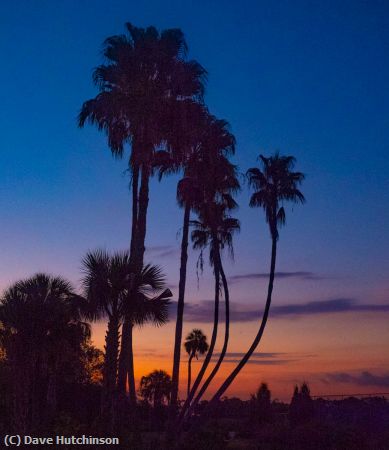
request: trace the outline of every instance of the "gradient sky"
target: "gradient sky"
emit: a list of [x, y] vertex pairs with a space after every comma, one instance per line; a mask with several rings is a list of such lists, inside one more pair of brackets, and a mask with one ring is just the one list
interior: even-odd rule
[[[298, 168], [307, 175], [303, 188], [308, 204], [288, 209], [287, 227], [281, 232], [274, 306], [259, 352], [227, 393], [247, 397], [261, 381], [267, 381], [276, 397], [289, 399], [295, 382], [310, 381], [313, 393], [389, 392], [389, 159], [389, 4], [385, 1], [304, 2], [272, 1], [150, 1], [146, 2], [85, 0], [3, 1], [0, 15], [1, 89], [0, 118], [1, 140], [0, 188], [1, 226], [0, 288], [40, 270], [63, 275], [79, 286], [81, 258], [89, 248], [104, 247], [111, 250], [127, 248], [130, 238], [130, 200], [126, 162], [112, 159], [104, 135], [89, 127], [79, 130], [75, 121], [82, 102], [97, 94], [90, 77], [94, 67], [101, 62], [101, 42], [108, 36], [123, 32], [126, 20], [138, 26], [179, 27], [185, 32], [191, 57], [198, 60], [209, 72], [206, 100], [212, 113], [228, 120], [237, 139], [236, 162], [242, 172], [255, 165], [258, 154], [276, 151], [297, 156]], [[234, 312], [230, 356], [221, 377], [231, 369], [254, 335], [265, 296], [270, 248], [269, 234], [261, 211], [248, 209], [249, 193], [245, 189], [239, 197], [242, 231], [235, 241], [235, 262], [225, 259], [226, 271], [230, 278]], [[173, 292], [177, 293], [181, 215], [175, 201], [176, 177], [161, 182], [152, 181], [146, 259], [163, 265]], [[158, 367], [170, 371], [174, 323], [158, 330], [147, 326], [135, 335], [136, 377]], [[210, 302], [212, 298], [212, 274], [207, 266], [198, 289], [195, 268], [198, 254], [190, 253], [186, 332], [198, 325], [209, 333]], [[103, 345], [104, 323], [95, 327], [94, 342]]]

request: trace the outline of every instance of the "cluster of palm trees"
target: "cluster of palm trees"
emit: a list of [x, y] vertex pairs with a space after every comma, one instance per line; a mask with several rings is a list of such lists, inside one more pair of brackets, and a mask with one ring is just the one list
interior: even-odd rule
[[[132, 347], [134, 327], [150, 321], [158, 326], [167, 322], [167, 307], [172, 294], [166, 287], [161, 268], [144, 264], [150, 177], [157, 175], [160, 179], [172, 173], [183, 174], [177, 186], [177, 203], [183, 210], [183, 219], [177, 308], [172, 373], [168, 392], [158, 393], [151, 387], [168, 379], [160, 371], [141, 380], [140, 395], [156, 404], [169, 400], [172, 420], [180, 427], [203, 397], [222, 364], [228, 348], [230, 320], [228, 279], [223, 267], [223, 255], [226, 250], [233, 254], [233, 237], [240, 229], [240, 222], [231, 215], [237, 207], [235, 197], [241, 188], [238, 169], [228, 158], [235, 153], [235, 139], [227, 122], [212, 115], [204, 103], [204, 92], [207, 72], [200, 64], [187, 58], [187, 45], [180, 29], [170, 29], [160, 32], [153, 27], [139, 28], [127, 23], [126, 34], [109, 37], [103, 44], [104, 62], [94, 70], [93, 79], [99, 94], [83, 104], [79, 116], [79, 127], [91, 123], [106, 133], [109, 147], [114, 157], [124, 158], [128, 149], [128, 164], [131, 175], [132, 209], [131, 241], [129, 251], [113, 254], [100, 250], [88, 253], [83, 260], [83, 296], [78, 298], [81, 317], [91, 320], [107, 319], [103, 384], [102, 415], [113, 423], [118, 405], [124, 401], [134, 407], [137, 401]], [[247, 173], [249, 184], [253, 189], [250, 206], [264, 208], [272, 240], [272, 250], [267, 301], [257, 335], [246, 354], [216, 392], [210, 403], [210, 407], [220, 398], [255, 351], [262, 336], [269, 313], [274, 279], [279, 226], [285, 223], [284, 201], [303, 202], [304, 198], [298, 187], [304, 176], [293, 170], [295, 158], [276, 154], [270, 157], [260, 157], [260, 167], [251, 169]], [[198, 267], [203, 268], [206, 253], [215, 278], [213, 327], [209, 345], [199, 329], [193, 330], [185, 342], [189, 363], [187, 398], [181, 408], [178, 399], [189, 239], [200, 252]], [[215, 365], [204, 380], [214, 352], [219, 329], [220, 296], [224, 298], [225, 320], [223, 345]], [[206, 354], [195, 380], [191, 383], [191, 360], [201, 354]], [[7, 303], [3, 300], [2, 311]]]
[[2, 294], [0, 309], [0, 346], [5, 352], [10, 374], [10, 393], [13, 428], [22, 433], [46, 421], [56, 410], [58, 380], [63, 379], [63, 374], [69, 366], [75, 367], [80, 356], [82, 346], [90, 336], [90, 326], [82, 320], [82, 298], [76, 294], [70, 283], [61, 277], [54, 277], [43, 274], [38, 274], [32, 277], [15, 283]]
[[[177, 185], [177, 199], [184, 212], [181, 252], [181, 262], [170, 404], [177, 407], [187, 260], [188, 256], [189, 228], [194, 227], [192, 234], [195, 248], [204, 249], [209, 246], [210, 260], [215, 272], [215, 312], [214, 329], [204, 365], [193, 386], [190, 396], [194, 396], [212, 356], [217, 337], [219, 292], [220, 277], [225, 278], [222, 266], [220, 252], [226, 246], [232, 247], [232, 234], [239, 229], [239, 222], [230, 216], [230, 212], [237, 206], [233, 196], [240, 188], [237, 169], [227, 158], [235, 149], [235, 140], [226, 121], [218, 119], [209, 113], [203, 101], [204, 85], [206, 72], [198, 62], [186, 60], [187, 47], [181, 30], [166, 30], [160, 33], [153, 27], [142, 29], [127, 23], [127, 34], [108, 38], [105, 42], [103, 53], [107, 61], [94, 71], [94, 80], [100, 91], [97, 96], [83, 104], [79, 117], [80, 127], [88, 121], [107, 133], [109, 146], [115, 156], [123, 157], [126, 144], [130, 146], [129, 165], [132, 176], [132, 228], [130, 254], [130, 263], [134, 279], [142, 271], [145, 245], [147, 213], [149, 198], [149, 178], [155, 173], [161, 178], [171, 173], [182, 171], [183, 177]], [[122, 327], [117, 384], [118, 391], [124, 394], [127, 376], [131, 373], [131, 321], [125, 314]], [[131, 375], [129, 375], [130, 399], [135, 401]], [[190, 220], [193, 212], [197, 213], [197, 220]], [[225, 340], [225, 349], [228, 342], [228, 325]], [[225, 351], [220, 356], [220, 364], [224, 356]], [[228, 291], [225, 299], [228, 307]]]

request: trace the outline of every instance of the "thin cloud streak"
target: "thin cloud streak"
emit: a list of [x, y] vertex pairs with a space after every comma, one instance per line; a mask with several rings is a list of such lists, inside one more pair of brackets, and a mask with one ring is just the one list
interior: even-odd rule
[[375, 375], [368, 371], [364, 371], [359, 374], [351, 374], [343, 372], [339, 372], [326, 374], [325, 382], [330, 383], [338, 383], [353, 384], [361, 386], [389, 387], [389, 373], [384, 375]]
[[[350, 312], [358, 313], [367, 312], [380, 312], [384, 313], [389, 312], [389, 304], [360, 304], [354, 299], [340, 298], [321, 301], [313, 301], [300, 304], [291, 304], [287, 305], [273, 306], [270, 313], [271, 317], [276, 318], [282, 318], [288, 316], [300, 317], [313, 315], [345, 313]], [[185, 306], [185, 320], [189, 322], [204, 323], [213, 323], [214, 303], [212, 300], [205, 300], [199, 303], [187, 303]], [[239, 305], [236, 303], [231, 303], [231, 317], [234, 322], [249, 322], [261, 320], [262, 312], [250, 305]], [[171, 318], [175, 318], [176, 306], [176, 302], [171, 302]], [[221, 319], [222, 321], [224, 312], [222, 306], [221, 311]]]
[[[268, 360], [264, 359], [260, 360], [253, 359], [249, 359], [247, 362], [248, 365], [282, 365], [289, 364], [289, 363], [297, 361], [298, 360], [282, 360], [272, 359]], [[223, 363], [239, 364], [238, 363], [242, 360], [238, 359], [232, 359], [227, 357], [223, 360]]]
[[[265, 352], [263, 353], [256, 353], [252, 355], [252, 358], [274, 358], [282, 356], [283, 356], [287, 353], [277, 352]], [[227, 356], [231, 358], [241, 358], [246, 354], [243, 352], [228, 352]], [[221, 355], [219, 354], [221, 353], [218, 352], [214, 353], [213, 357], [217, 358]]]
[[[275, 273], [275, 277], [278, 279], [288, 279], [292, 278], [302, 280], [320, 280], [324, 278], [324, 277], [309, 271], [304, 271], [284, 272], [280, 271]], [[253, 280], [262, 279], [269, 279], [269, 273], [249, 273], [245, 274], [235, 275], [228, 278], [231, 283], [235, 283], [241, 281]]]
[[147, 255], [148, 254], [150, 254], [157, 258], [164, 258], [178, 254], [179, 250], [174, 246], [170, 245], [159, 245], [155, 246], [151, 246], [146, 248]]

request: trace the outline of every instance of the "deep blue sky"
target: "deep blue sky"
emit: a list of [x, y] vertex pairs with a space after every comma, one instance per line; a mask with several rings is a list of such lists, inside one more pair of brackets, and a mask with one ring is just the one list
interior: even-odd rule
[[[311, 271], [326, 279], [315, 283], [296, 280], [282, 295], [281, 302], [349, 297], [365, 303], [388, 301], [389, 286], [386, 281], [389, 267], [389, 161], [389, 4], [383, 1], [315, 2], [260, 1], [218, 2], [150, 1], [146, 3], [126, 1], [3, 1], [0, 15], [1, 89], [0, 117], [1, 137], [0, 191], [1, 231], [0, 285], [42, 269], [61, 273], [75, 281], [79, 278], [80, 259], [86, 250], [94, 247], [121, 248], [128, 246], [130, 225], [130, 199], [127, 188], [126, 161], [112, 160], [104, 136], [91, 127], [79, 130], [76, 125], [76, 116], [83, 101], [95, 95], [96, 91], [91, 81], [92, 70], [101, 60], [99, 52], [104, 37], [123, 32], [126, 20], [139, 26], [180, 27], [186, 35], [191, 57], [202, 63], [210, 73], [206, 99], [212, 113], [229, 121], [237, 139], [236, 162], [243, 171], [255, 164], [258, 153], [277, 150], [297, 156], [298, 168], [308, 175], [303, 187], [308, 204], [288, 211], [288, 225], [281, 235], [279, 269], [285, 271]], [[267, 270], [269, 247], [268, 233], [261, 212], [248, 209], [248, 194], [245, 190], [240, 197], [241, 236], [236, 240], [236, 262], [227, 269], [232, 275]], [[175, 178], [152, 185], [148, 238], [148, 247], [179, 245], [176, 234], [181, 225], [181, 213], [175, 205]], [[162, 256], [163, 250], [154, 249], [147, 254], [164, 264], [173, 285], [178, 281], [178, 255]], [[243, 291], [242, 300], [252, 301], [256, 294]], [[192, 259], [193, 297], [201, 294], [195, 293], [194, 255]]]

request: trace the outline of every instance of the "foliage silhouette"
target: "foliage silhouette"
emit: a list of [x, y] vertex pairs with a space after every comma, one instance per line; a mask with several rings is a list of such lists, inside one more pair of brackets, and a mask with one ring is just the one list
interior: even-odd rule
[[135, 385], [132, 344], [132, 331], [134, 326], [141, 326], [149, 322], [159, 327], [168, 321], [168, 309], [169, 299], [172, 295], [169, 289], [165, 288], [165, 279], [160, 268], [156, 266], [148, 265], [144, 266], [139, 276], [132, 278], [131, 258], [129, 252], [118, 252], [111, 256], [106, 251], [97, 250], [87, 254], [83, 261], [84, 278], [83, 283], [85, 294], [88, 301], [88, 317], [93, 320], [108, 317], [108, 329], [106, 335], [103, 400], [102, 401], [103, 410], [111, 411], [108, 415], [112, 418], [114, 405], [114, 394], [116, 390], [118, 369], [119, 328], [124, 320], [128, 320], [131, 326], [129, 332], [130, 343], [129, 366], [129, 375], [130, 391], [135, 398]]
[[159, 407], [165, 403], [166, 405], [169, 400], [171, 389], [171, 378], [165, 371], [161, 370], [155, 370], [148, 375], [141, 378], [139, 392], [142, 398], [151, 403], [155, 409], [156, 408]]
[[251, 395], [252, 411], [253, 418], [254, 422], [265, 423], [271, 421], [272, 416], [271, 403], [271, 393], [266, 383], [261, 383], [256, 393]]
[[194, 356], [197, 360], [199, 355], [203, 355], [208, 351], [209, 346], [207, 342], [206, 337], [200, 329], [193, 329], [187, 336], [185, 340], [184, 345], [185, 349], [189, 356], [188, 363], [188, 375], [187, 392], [187, 396], [189, 396], [191, 384], [191, 363]]
[[36, 428], [49, 420], [56, 413], [58, 383], [61, 378], [61, 372], [69, 357], [77, 359], [81, 352], [82, 343], [90, 337], [90, 326], [81, 320], [82, 299], [76, 295], [70, 283], [62, 278], [40, 273], [30, 278], [18, 281], [6, 290], [2, 297], [0, 307], [0, 325], [1, 343], [5, 351], [9, 365], [12, 394], [13, 429], [22, 433]]
[[250, 204], [251, 207], [260, 207], [264, 209], [266, 220], [268, 224], [272, 241], [272, 245], [270, 269], [267, 298], [262, 320], [257, 334], [247, 352], [235, 368], [217, 391], [211, 400], [211, 404], [217, 402], [236, 377], [255, 351], [262, 337], [267, 321], [271, 304], [276, 262], [277, 243], [279, 235], [278, 228], [285, 224], [286, 218], [285, 210], [283, 206], [284, 202], [302, 203], [306, 200], [298, 188], [305, 176], [301, 173], [292, 171], [295, 163], [295, 158], [291, 156], [282, 156], [277, 152], [273, 156], [267, 157], [260, 155], [259, 160], [262, 167], [249, 169], [247, 173], [250, 186], [254, 188], [255, 192], [251, 195]]

